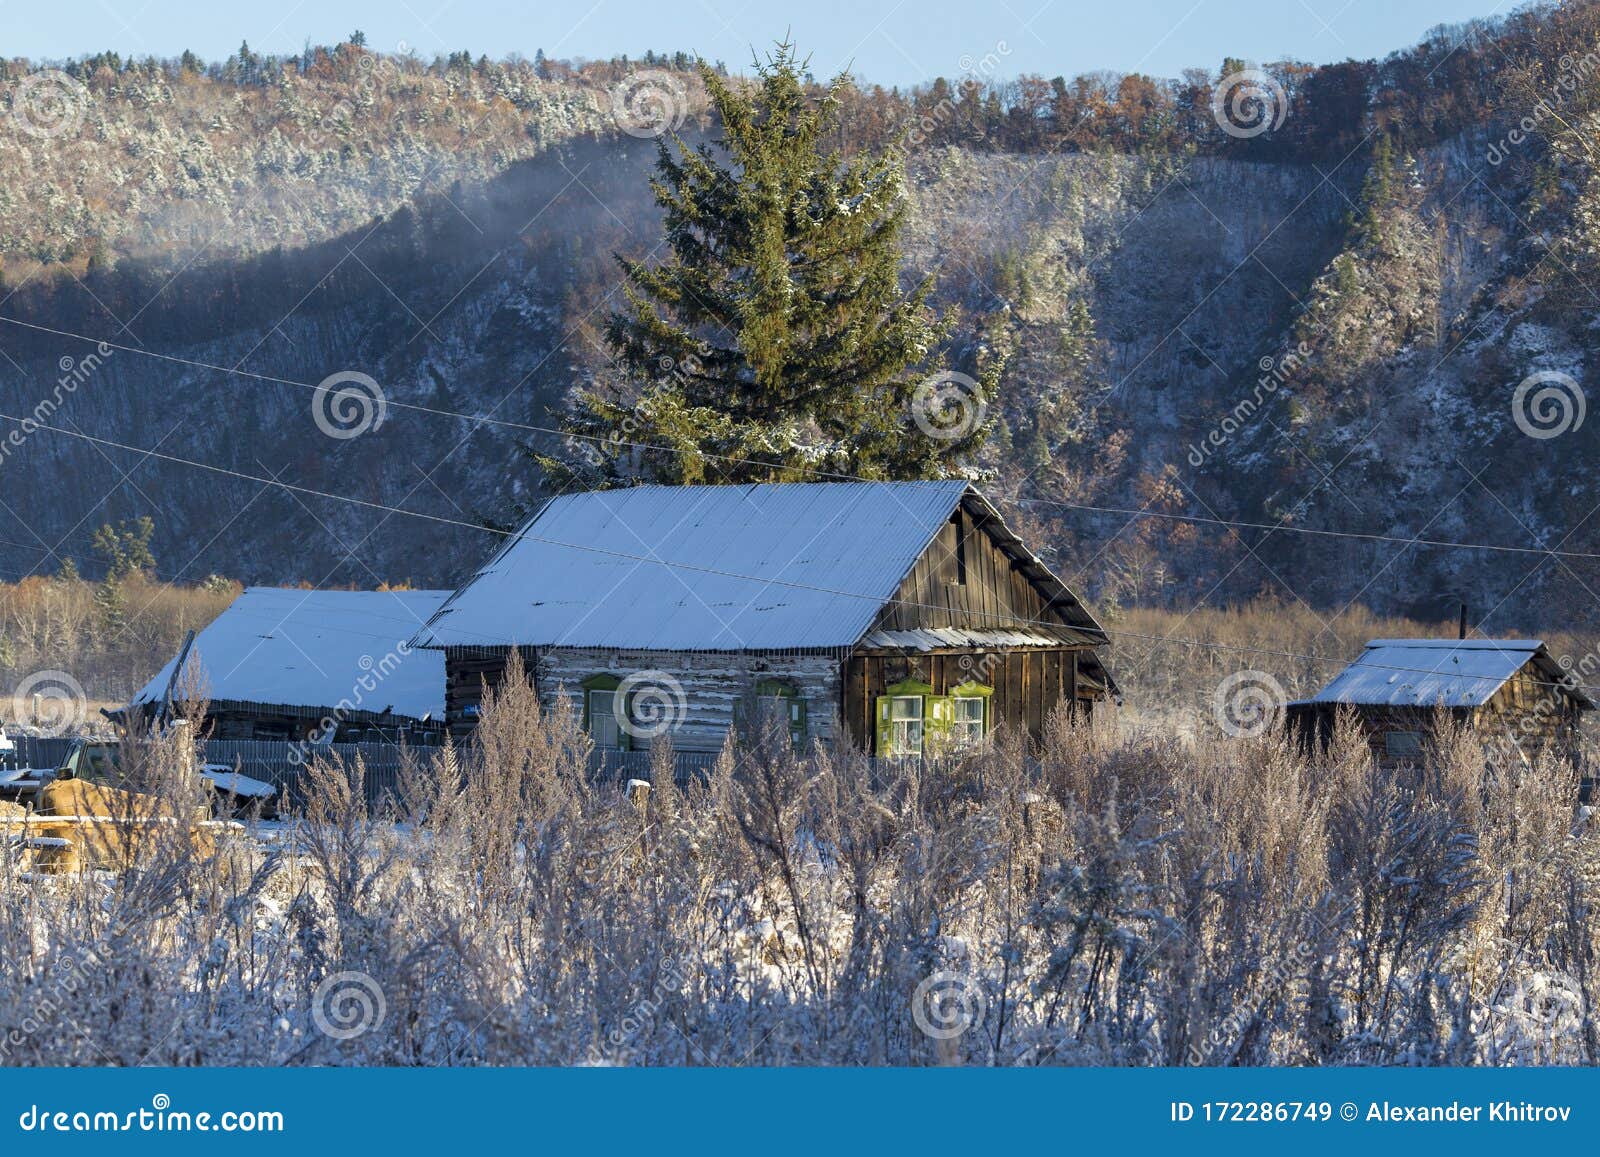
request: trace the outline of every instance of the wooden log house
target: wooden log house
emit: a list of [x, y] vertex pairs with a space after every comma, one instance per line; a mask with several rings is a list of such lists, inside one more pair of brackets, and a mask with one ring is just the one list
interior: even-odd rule
[[1419, 763], [1442, 714], [1475, 730], [1488, 744], [1505, 743], [1527, 755], [1546, 750], [1573, 759], [1580, 749], [1582, 717], [1597, 706], [1578, 680], [1565, 671], [1540, 640], [1407, 638], [1370, 640], [1361, 656], [1310, 699], [1288, 704], [1288, 723], [1299, 735], [1325, 742], [1340, 710], [1350, 711], [1363, 730], [1380, 765], [1391, 768]]
[[515, 647], [547, 706], [565, 695], [601, 748], [641, 748], [664, 729], [678, 752], [715, 752], [753, 702], [783, 711], [796, 743], [843, 740], [877, 755], [916, 755], [946, 744], [980, 742], [1001, 725], [1037, 736], [1059, 703], [1084, 716], [1117, 692], [1098, 652], [1109, 642], [1103, 629], [1075, 595], [1030, 551], [983, 496], [964, 481], [803, 483], [742, 486], [642, 487], [559, 497], [548, 502], [417, 634], [412, 645], [444, 652], [447, 714], [452, 730], [465, 737], [475, 724], [485, 686], [496, 686]]

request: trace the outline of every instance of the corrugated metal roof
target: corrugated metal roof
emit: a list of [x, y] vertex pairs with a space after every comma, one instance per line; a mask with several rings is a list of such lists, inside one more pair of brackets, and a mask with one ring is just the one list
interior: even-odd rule
[[[445, 603], [450, 591], [327, 591], [248, 587], [220, 616], [196, 636], [190, 663], [198, 660], [211, 701], [331, 709], [349, 700], [355, 710], [379, 713], [388, 708], [401, 716], [444, 718], [444, 658], [436, 652], [410, 650], [405, 641]], [[133, 704], [160, 702], [177, 660], [176, 655], [133, 699]]]
[[423, 647], [494, 645], [601, 647], [676, 651], [847, 647], [859, 640], [968, 489], [958, 481], [809, 483], [683, 487], [645, 486], [554, 498], [453, 597], [413, 641]]
[[1068, 627], [1039, 626], [1022, 629], [923, 628], [907, 630], [871, 630], [860, 640], [860, 646], [869, 649], [883, 649], [929, 651], [947, 648], [992, 648], [1059, 647], [1063, 645], [1097, 645], [1101, 639]]
[[[1538, 677], [1553, 682], [1559, 671], [1540, 640], [1381, 639], [1369, 641], [1363, 654], [1306, 703], [1412, 707], [1481, 707], [1523, 666], [1537, 658], [1547, 670]], [[1590, 701], [1580, 689], [1573, 694], [1585, 703]]]

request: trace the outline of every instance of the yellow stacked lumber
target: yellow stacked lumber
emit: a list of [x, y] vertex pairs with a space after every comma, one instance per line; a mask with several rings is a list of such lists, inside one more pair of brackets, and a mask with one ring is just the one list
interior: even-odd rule
[[216, 846], [208, 814], [197, 822], [181, 821], [172, 807], [155, 796], [127, 791], [76, 779], [53, 781], [39, 792], [35, 815], [9, 821], [25, 825], [35, 868], [46, 871], [73, 871], [80, 865], [99, 868], [113, 868], [134, 863], [152, 846], [160, 830], [183, 823], [198, 855], [209, 858]]

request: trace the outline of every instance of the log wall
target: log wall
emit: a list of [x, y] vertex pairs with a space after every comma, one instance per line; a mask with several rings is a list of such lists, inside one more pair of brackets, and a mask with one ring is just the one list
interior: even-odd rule
[[[832, 740], [837, 733], [841, 661], [832, 655], [707, 652], [676, 653], [579, 649], [554, 649], [538, 652], [524, 648], [523, 659], [548, 710], [563, 696], [578, 716], [582, 717], [584, 681], [595, 675], [611, 675], [621, 679], [640, 672], [659, 672], [648, 684], [664, 686], [679, 718], [669, 732], [674, 749], [685, 752], [715, 752], [721, 749], [741, 703], [747, 702], [758, 682], [771, 678], [787, 682], [805, 700], [807, 739]], [[460, 737], [475, 727], [484, 685], [497, 688], [503, 677], [506, 652], [495, 654], [477, 647], [470, 652], [447, 653], [447, 704], [453, 733]]]

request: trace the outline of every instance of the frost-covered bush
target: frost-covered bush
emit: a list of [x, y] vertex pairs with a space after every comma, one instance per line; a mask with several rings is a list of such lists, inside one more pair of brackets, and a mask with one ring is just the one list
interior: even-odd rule
[[[785, 734], [756, 734], [731, 743], [709, 776], [675, 785], [664, 746], [656, 751], [654, 786], [588, 781], [589, 740], [569, 712], [545, 713], [521, 678], [489, 700], [475, 747], [408, 761], [395, 799], [372, 807], [360, 767], [315, 767], [294, 821], [244, 831], [212, 848], [162, 838], [116, 869], [78, 877], [25, 876], [13, 851], [0, 854], [0, 1058], [9, 1064], [764, 1065], [801, 1064], [1588, 1064], [1596, 1058], [1593, 900], [1600, 882], [1593, 838], [1573, 828], [1575, 783], [1556, 766], [1500, 767], [1466, 736], [1445, 734], [1416, 776], [1380, 772], [1351, 728], [1309, 757], [1276, 740], [1190, 741], [1052, 722], [1046, 742], [1031, 747], [1001, 733], [988, 748], [933, 764], [875, 764], [852, 752], [792, 751]], [[164, 747], [145, 760], [158, 790]]]

